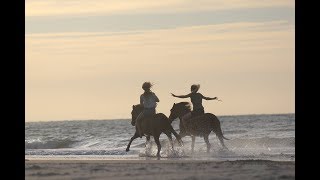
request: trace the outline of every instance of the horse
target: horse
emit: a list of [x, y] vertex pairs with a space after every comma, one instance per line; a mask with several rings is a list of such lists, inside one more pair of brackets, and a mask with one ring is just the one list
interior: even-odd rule
[[[141, 128], [143, 135], [146, 135], [148, 141], [150, 140], [150, 136], [153, 136], [158, 149], [157, 153], [157, 157], [160, 158], [160, 154], [161, 146], [159, 139], [161, 133], [165, 133], [169, 139], [170, 142], [173, 150], [173, 144], [172, 137], [171, 133], [173, 133], [176, 138], [177, 139], [180, 146], [182, 146], [182, 142], [181, 138], [178, 133], [174, 130], [171, 124], [172, 123], [167, 116], [162, 113], [158, 113], [152, 116], [150, 116], [144, 117], [141, 121]], [[132, 116], [132, 120], [131, 122], [132, 126], [135, 126], [135, 121], [138, 115], [142, 112], [143, 108], [140, 104], [136, 105], [133, 105], [131, 114]], [[130, 146], [133, 140], [139, 137], [139, 135], [136, 126], [136, 130], [135, 133], [130, 140], [128, 145], [127, 146], [126, 151], [129, 151]]]
[[213, 114], [209, 113], [206, 113], [202, 115], [181, 120], [184, 115], [190, 112], [191, 112], [191, 107], [189, 102], [181, 102], [179, 103], [174, 103], [173, 106], [170, 111], [170, 115], [169, 118], [171, 121], [177, 118], [181, 119], [180, 120], [180, 125], [179, 123], [180, 130], [179, 134], [181, 138], [185, 137], [186, 136], [191, 136], [192, 140], [192, 146], [191, 144], [192, 154], [194, 151], [195, 137], [197, 136], [204, 137], [204, 140], [207, 146], [207, 153], [211, 152], [210, 151], [211, 145], [208, 138], [212, 130], [217, 136], [218, 137], [223, 148], [228, 149], [225, 145], [223, 139], [229, 140], [228, 138], [224, 137], [221, 128], [219, 119]]

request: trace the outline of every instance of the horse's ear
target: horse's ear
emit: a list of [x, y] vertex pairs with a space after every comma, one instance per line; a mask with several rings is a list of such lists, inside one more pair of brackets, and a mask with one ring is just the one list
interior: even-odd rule
[[174, 105], [176, 105], [175, 102]]
[[134, 109], [135, 106], [133, 104], [132, 108]]

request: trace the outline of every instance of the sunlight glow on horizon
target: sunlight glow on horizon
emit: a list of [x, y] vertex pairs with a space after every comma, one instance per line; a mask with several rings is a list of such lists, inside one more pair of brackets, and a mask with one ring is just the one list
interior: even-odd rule
[[[142, 92], [141, 86], [144, 81], [150, 81], [155, 83], [153, 90], [161, 100], [156, 110], [169, 116], [169, 111], [173, 103], [191, 100], [174, 98], [169, 93], [174, 93], [180, 95], [189, 93], [191, 84], [197, 83], [201, 85], [199, 92], [210, 97], [219, 97], [224, 102], [212, 101], [202, 101], [206, 111], [219, 115], [265, 114], [294, 113], [295, 107], [294, 71], [295, 61], [295, 26], [290, 20], [278, 18], [278, 20], [252, 21], [238, 21], [213, 24], [176, 26], [171, 28], [159, 28], [115, 31], [77, 32], [54, 32], [26, 33], [26, 121], [78, 120], [93, 119], [130, 119], [131, 105], [139, 103], [139, 97]], [[203, 7], [213, 10], [217, 8], [212, 6], [211, 1], [205, 1], [196, 5], [191, 1], [176, 1], [155, 2], [136, 1], [132, 4], [120, 4], [116, 1], [108, 1], [109, 5], [114, 4], [115, 13], [123, 13], [121, 11], [147, 13], [157, 8], [159, 12], [164, 11], [181, 12], [177, 9], [182, 4], [186, 11], [194, 5], [194, 10], [203, 11]], [[47, 16], [42, 12], [32, 8], [46, 7], [52, 2], [63, 2], [59, 0], [48, 0], [44, 1], [30, 0], [26, 7], [27, 16]], [[224, 9], [232, 9], [236, 7], [244, 6], [253, 8], [266, 6], [267, 2], [262, 1], [246, 0], [242, 1], [236, 0], [232, 6], [229, 2], [219, 1]], [[67, 12], [57, 7], [65, 4], [58, 3], [50, 8], [47, 15], [54, 16], [58, 14], [63, 16], [75, 13], [87, 13], [74, 10]], [[272, 1], [269, 6], [294, 6], [294, 1]], [[69, 1], [70, 8], [76, 8], [88, 5], [89, 1]], [[101, 12], [109, 12], [102, 7]], [[92, 11], [100, 14], [100, 9]], [[31, 7], [34, 2], [38, 7]], [[98, 1], [105, 4], [106, 1]]]

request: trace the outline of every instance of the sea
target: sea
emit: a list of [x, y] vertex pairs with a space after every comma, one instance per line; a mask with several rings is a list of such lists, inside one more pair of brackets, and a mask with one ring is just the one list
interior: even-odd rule
[[[131, 119], [116, 119], [112, 120], [73, 120], [59, 121], [37, 122], [25, 122], [25, 156], [26, 160], [31, 159], [92, 159], [96, 160], [103, 159], [126, 160], [145, 159], [151, 159], [156, 158], [157, 148], [153, 138], [147, 143], [145, 137], [135, 139], [131, 144], [130, 151], [126, 151], [127, 145], [135, 132], [135, 127], [131, 125]], [[162, 148], [160, 154], [162, 159], [179, 159], [228, 161], [231, 160], [260, 160], [283, 161], [295, 161], [295, 113], [291, 114], [263, 114], [245, 115], [217, 116], [221, 123], [221, 128], [225, 137], [229, 139], [224, 141], [228, 149], [223, 149], [216, 136], [213, 132], [210, 133], [209, 140], [211, 144], [211, 151], [207, 153], [206, 145], [204, 141], [203, 137], [196, 137], [194, 153], [191, 152], [191, 137], [187, 136], [183, 138], [183, 146], [179, 146], [178, 142], [174, 144], [173, 150], [166, 135], [161, 133], [160, 140]], [[179, 119], [175, 119], [172, 123], [173, 128], [179, 133]]]

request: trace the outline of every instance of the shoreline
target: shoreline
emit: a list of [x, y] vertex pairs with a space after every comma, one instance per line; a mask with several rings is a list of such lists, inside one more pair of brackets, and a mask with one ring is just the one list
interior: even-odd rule
[[65, 158], [57, 159], [59, 158], [53, 159], [43, 159], [37, 158], [25, 159], [25, 163], [29, 164], [30, 163], [156, 163], [160, 164], [173, 163], [195, 163], [212, 162], [216, 163], [231, 162], [240, 163], [240, 162], [244, 163], [246, 162], [251, 163], [249, 162], [262, 163], [270, 163], [295, 164], [295, 161], [286, 161], [276, 160], [278, 161], [270, 160], [256, 159], [234, 160], [227, 160], [197, 159], [184, 159], [178, 158], [174, 159], [170, 158], [163, 158], [159, 160], [155, 157], [147, 157], [149, 158], [131, 159], [63, 159]]
[[237, 179], [241, 180], [246, 179], [295, 179], [295, 161], [282, 161], [260, 160], [243, 160], [225, 161], [203, 160], [168, 159], [158, 160], [154, 157], [149, 159], [140, 160], [113, 160], [109, 159], [95, 160], [72, 159], [64, 160], [47, 160], [31, 159], [25, 161], [25, 179], [73, 179], [77, 180], [94, 179], [114, 179], [118, 180], [147, 179], [151, 179], [155, 180], [160, 179], [230, 179]]

